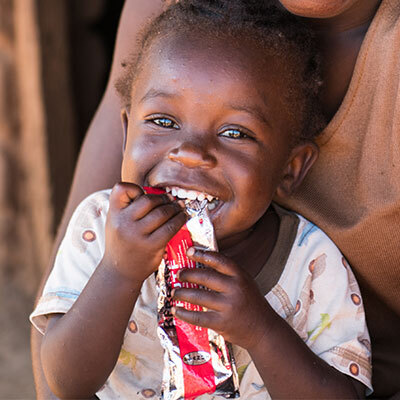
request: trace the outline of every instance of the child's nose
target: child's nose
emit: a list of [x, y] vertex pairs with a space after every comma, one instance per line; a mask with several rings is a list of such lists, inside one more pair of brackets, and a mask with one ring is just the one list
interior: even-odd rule
[[178, 147], [170, 151], [168, 156], [171, 161], [177, 162], [189, 168], [194, 168], [198, 167], [205, 168], [211, 168], [215, 166], [217, 161], [215, 157], [207, 152], [205, 148], [198, 144], [191, 142], [184, 142]]

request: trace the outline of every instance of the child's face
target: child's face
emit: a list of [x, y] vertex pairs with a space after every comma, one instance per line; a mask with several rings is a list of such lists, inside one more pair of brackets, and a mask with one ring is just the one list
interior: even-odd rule
[[272, 59], [260, 61], [252, 42], [229, 44], [216, 40], [201, 41], [176, 38], [158, 41], [152, 45], [141, 65], [140, 72], [133, 85], [131, 109], [125, 124], [127, 135], [122, 168], [122, 180], [136, 184], [166, 188], [184, 189], [183, 196], [203, 194], [214, 197], [210, 213], [220, 245], [223, 240], [229, 243], [239, 240], [257, 222], [267, 209], [280, 184], [288, 173], [287, 168], [292, 152], [289, 124], [282, 95], [286, 88], [285, 79], [280, 78], [279, 71], [282, 67], [279, 62]]

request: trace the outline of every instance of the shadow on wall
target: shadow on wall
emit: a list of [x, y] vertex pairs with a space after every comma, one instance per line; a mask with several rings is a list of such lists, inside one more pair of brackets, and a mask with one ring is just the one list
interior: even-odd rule
[[62, 212], [72, 177], [74, 165], [83, 135], [103, 92], [110, 64], [115, 31], [124, 0], [0, 0], [0, 324], [2, 328], [0, 346], [0, 399], [26, 399], [35, 398], [31, 369], [28, 316], [33, 306], [33, 300], [42, 274], [47, 264], [54, 232]]

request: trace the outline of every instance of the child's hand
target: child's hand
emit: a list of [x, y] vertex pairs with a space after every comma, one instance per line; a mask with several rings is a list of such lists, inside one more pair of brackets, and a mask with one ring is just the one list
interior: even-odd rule
[[129, 183], [119, 183], [114, 186], [110, 198], [110, 207], [107, 215], [105, 253], [103, 259], [106, 265], [119, 271], [122, 275], [136, 283], [141, 284], [150, 274], [156, 270], [162, 259], [166, 245], [185, 223], [187, 218], [182, 208], [177, 202], [173, 202], [170, 195], [157, 195], [145, 194], [139, 186]]
[[260, 339], [266, 334], [267, 317], [271, 315], [272, 308], [261, 294], [254, 280], [244, 271], [231, 260], [218, 252], [204, 251], [190, 248], [187, 253], [188, 257], [194, 261], [199, 262], [211, 268], [184, 269], [179, 272], [179, 280], [204, 286], [208, 289], [190, 289], [186, 288], [176, 289], [173, 293], [174, 300], [178, 300], [206, 307], [207, 311], [199, 312], [190, 311], [177, 306], [174, 311], [176, 317], [192, 324], [209, 328], [224, 336], [225, 339], [244, 348], [249, 349], [258, 344]]

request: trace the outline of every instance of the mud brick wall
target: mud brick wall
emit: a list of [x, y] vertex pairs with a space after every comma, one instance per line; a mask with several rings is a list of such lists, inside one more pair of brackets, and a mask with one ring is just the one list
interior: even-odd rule
[[111, 60], [115, 34], [120, 13], [124, 0], [0, 0], [0, 328], [0, 399], [35, 399], [31, 367], [29, 338], [30, 326], [28, 320], [39, 283], [48, 263], [53, 237], [67, 197], [80, 144], [92, 116], [103, 92]]
[[[68, 88], [66, 69], [68, 65], [66, 48], [62, 46], [66, 23], [65, 0], [0, 0], [0, 324], [2, 328], [0, 348], [0, 398], [34, 398], [29, 352], [29, 324], [27, 319], [42, 273], [48, 262], [54, 229], [53, 219], [57, 196], [63, 196], [51, 176], [55, 171], [60, 177], [59, 182], [66, 181], [65, 197], [68, 188], [75, 155], [71, 98]], [[47, 17], [40, 13], [45, 8]], [[52, 91], [58, 90], [57, 97]], [[39, 14], [42, 21], [39, 27]]]
[[60, 214], [69, 186], [76, 154], [76, 150], [71, 92], [68, 77], [68, 48], [66, 38], [66, 11], [65, 0], [0, 0], [0, 209], [0, 254], [1, 276], [14, 281], [27, 293], [34, 293], [40, 276], [47, 263], [54, 229], [53, 220], [54, 213]]

